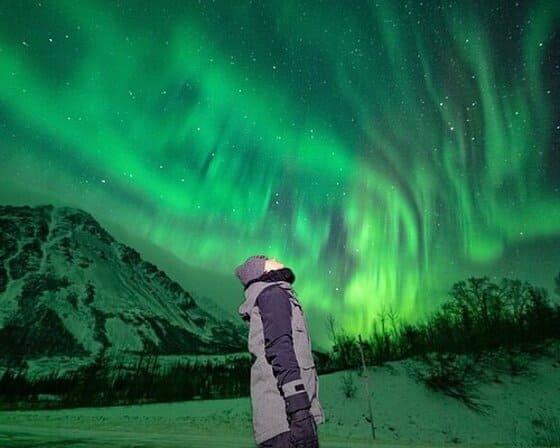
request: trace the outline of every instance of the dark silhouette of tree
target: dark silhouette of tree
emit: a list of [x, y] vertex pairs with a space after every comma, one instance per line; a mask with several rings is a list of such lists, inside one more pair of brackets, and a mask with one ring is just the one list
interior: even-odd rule
[[[479, 354], [486, 350], [502, 347], [510, 349], [521, 344], [534, 344], [546, 339], [560, 337], [560, 304], [553, 306], [548, 297], [546, 290], [518, 280], [504, 278], [499, 284], [491, 282], [488, 277], [473, 277], [455, 283], [450, 290], [448, 299], [425, 322], [403, 323], [393, 312], [383, 309], [376, 317], [370, 338], [361, 344], [367, 363], [380, 364], [386, 361], [430, 353], [466, 353]], [[327, 326], [334, 342], [328, 371], [358, 367], [356, 339], [336, 328], [331, 317]]]

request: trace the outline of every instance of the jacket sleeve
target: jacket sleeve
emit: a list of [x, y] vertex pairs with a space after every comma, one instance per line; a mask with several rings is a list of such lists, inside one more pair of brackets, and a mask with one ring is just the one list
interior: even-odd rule
[[259, 308], [262, 321], [265, 346], [265, 354], [267, 361], [271, 364], [274, 375], [277, 381], [278, 387], [285, 400], [287, 414], [291, 414], [297, 410], [310, 408], [309, 398], [302, 380], [299, 367], [293, 346], [292, 327], [292, 311], [288, 293], [279, 287], [272, 286], [263, 290], [257, 299], [256, 304]]

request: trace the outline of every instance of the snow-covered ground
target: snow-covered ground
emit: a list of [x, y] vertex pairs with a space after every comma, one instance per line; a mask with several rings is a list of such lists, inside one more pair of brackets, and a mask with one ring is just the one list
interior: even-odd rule
[[[355, 374], [356, 398], [346, 398], [342, 390], [342, 379], [349, 372], [339, 372], [320, 376], [319, 396], [328, 420], [319, 429], [321, 447], [412, 446], [437, 446], [461, 444], [468, 446], [535, 446], [537, 442], [560, 436], [560, 344], [555, 344], [546, 356], [535, 358], [525, 356], [519, 360], [528, 370], [516, 377], [497, 370], [489, 372], [485, 381], [478, 384], [475, 391], [479, 404], [484, 405], [485, 413], [477, 413], [455, 399], [428, 389], [416, 380], [411, 372], [423, 367], [416, 361], [407, 360], [369, 369], [368, 374], [377, 440], [372, 442], [371, 428], [367, 420], [368, 406], [362, 377]], [[17, 411], [0, 413], [0, 447], [6, 447], [102, 447], [253, 447], [249, 398], [235, 399], [201, 401], [104, 408], [84, 408], [50, 411]]]

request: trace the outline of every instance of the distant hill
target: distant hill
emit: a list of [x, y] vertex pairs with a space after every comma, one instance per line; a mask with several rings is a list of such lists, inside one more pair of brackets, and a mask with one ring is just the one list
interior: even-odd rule
[[246, 328], [233, 320], [223, 320], [208, 312], [213, 307], [207, 303], [203, 310], [190, 294], [153, 264], [142, 259], [137, 251], [115, 240], [90, 214], [78, 209], [47, 205], [35, 207], [0, 206], [0, 348], [0, 358], [29, 359], [48, 356], [88, 356], [109, 348], [113, 351], [130, 353], [149, 352], [165, 355], [176, 354], [219, 354], [246, 351]]

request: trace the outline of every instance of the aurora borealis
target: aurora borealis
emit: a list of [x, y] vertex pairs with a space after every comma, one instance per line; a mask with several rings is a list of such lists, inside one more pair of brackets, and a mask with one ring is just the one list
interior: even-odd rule
[[303, 302], [317, 340], [325, 337], [325, 316], [331, 312], [349, 332], [368, 332], [378, 311], [390, 308], [406, 319], [414, 319], [441, 301], [453, 282], [471, 275], [505, 275], [544, 283], [560, 270], [560, 27], [559, 1], [261, 1], [58, 1], [1, 0], [0, 11], [0, 199], [4, 204], [34, 195], [54, 204], [81, 207], [101, 221], [116, 222], [138, 238], [167, 250], [186, 263], [233, 276], [233, 269], [251, 254], [264, 253], [277, 258], [296, 272], [295, 289]]

